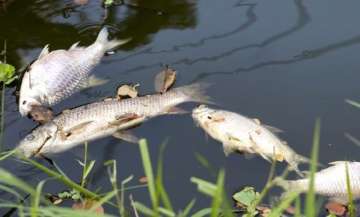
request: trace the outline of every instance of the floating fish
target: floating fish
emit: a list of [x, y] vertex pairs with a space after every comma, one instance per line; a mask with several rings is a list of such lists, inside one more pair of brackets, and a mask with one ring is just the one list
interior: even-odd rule
[[[343, 204], [348, 204], [349, 200], [346, 177], [346, 165], [347, 163], [350, 184], [353, 200], [360, 199], [360, 162], [337, 161], [329, 163], [331, 166], [316, 173], [315, 172], [314, 189], [317, 194], [329, 197], [330, 201], [332, 201]], [[310, 180], [307, 178], [296, 180], [285, 180], [279, 177], [273, 181], [278, 185], [282, 187], [287, 191], [292, 191], [307, 192], [309, 185]]]
[[176, 88], [163, 94], [157, 94], [120, 100], [114, 99], [89, 104], [65, 111], [46, 124], [37, 127], [21, 141], [17, 149], [27, 157], [35, 155], [42, 155], [63, 152], [79, 144], [111, 135], [118, 138], [131, 142], [137, 142], [136, 138], [124, 130], [132, 128], [153, 117], [168, 114], [179, 114], [185, 112], [175, 106], [185, 102], [207, 102], [209, 98], [205, 94], [206, 84], [194, 84], [186, 86]]
[[268, 161], [276, 160], [281, 162], [286, 161], [290, 166], [290, 168], [302, 176], [302, 174], [298, 168], [298, 164], [308, 162], [308, 159], [298, 154], [293, 150], [283, 141], [276, 136], [273, 131], [279, 132], [280, 130], [263, 124], [257, 119], [252, 119], [233, 112], [222, 110], [213, 109], [203, 105], [201, 105], [193, 110], [192, 116], [196, 123], [202, 127], [213, 139], [220, 141], [223, 145], [224, 153], [228, 155], [233, 152], [247, 153], [252, 154], [258, 154]]
[[61, 101], [70, 96], [74, 93], [85, 87], [94, 86], [105, 83], [105, 81], [94, 77], [90, 75], [91, 70], [99, 63], [105, 52], [123, 44], [129, 40], [108, 40], [108, 31], [104, 27], [100, 32], [95, 42], [87, 47], [82, 47], [78, 46], [78, 42], [74, 44], [67, 50], [57, 50], [50, 52], [47, 44], [43, 49], [37, 60], [32, 63], [24, 74], [22, 80], [20, 92], [19, 109], [22, 116], [27, 116], [34, 106], [51, 106]]

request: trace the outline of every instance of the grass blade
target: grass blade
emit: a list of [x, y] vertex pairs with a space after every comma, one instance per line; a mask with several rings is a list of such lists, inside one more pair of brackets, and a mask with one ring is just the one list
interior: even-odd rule
[[192, 217], [200, 217], [207, 216], [211, 213], [212, 209], [210, 208], [206, 208], [199, 210], [199, 211], [192, 215]]
[[163, 143], [160, 148], [160, 151], [159, 156], [157, 169], [156, 186], [157, 197], [159, 197], [163, 203], [166, 209], [170, 210], [170, 211], [174, 212], [173, 208], [168, 195], [165, 189], [163, 182], [163, 155], [166, 145], [166, 143]]
[[159, 216], [158, 212], [157, 208], [158, 210], [159, 203], [158, 198], [156, 194], [156, 190], [153, 172], [151, 161], [148, 149], [147, 143], [145, 139], [141, 139], [139, 142], [141, 155], [144, 169], [148, 182], [148, 188], [152, 205], [154, 210], [155, 216]]
[[180, 217], [185, 217], [189, 216], [189, 214], [191, 210], [195, 204], [196, 200], [194, 199], [193, 198], [185, 208], [184, 211], [183, 211], [177, 216]]
[[156, 215], [154, 211], [143, 204], [139, 202], [135, 201], [137, 202], [134, 202], [133, 204], [137, 211], [138, 211], [148, 216], [154, 216]]
[[345, 102], [347, 102], [349, 104], [358, 108], [360, 108], [360, 103], [349, 99], [346, 99]]
[[285, 198], [283, 198], [279, 205], [272, 209], [272, 210], [268, 217], [277, 217], [281, 216], [281, 215], [285, 209], [287, 209], [296, 198], [298, 198], [299, 194], [299, 192], [293, 191], [288, 193]]
[[220, 211], [223, 200], [224, 193], [223, 188], [224, 184], [225, 174], [224, 170], [220, 170], [219, 174], [218, 174], [216, 190], [214, 195], [212, 204], [211, 209], [211, 217], [217, 217], [217, 216]]
[[66, 177], [61, 174], [54, 171], [31, 159], [27, 158], [22, 158], [22, 160], [23, 160], [30, 163], [31, 164], [51, 177], [52, 177], [56, 179], [69, 187], [74, 189], [82, 194], [86, 197], [93, 199], [100, 198], [99, 195], [98, 195], [79, 185], [67, 177]]
[[305, 213], [307, 217], [315, 217], [316, 215], [315, 204], [315, 191], [314, 187], [315, 179], [315, 174], [317, 170], [318, 154], [319, 150], [320, 136], [320, 119], [317, 119], [315, 125], [313, 139], [313, 145], [312, 149], [310, 166], [309, 187], [308, 192], [306, 196]]
[[356, 216], [354, 203], [353, 200], [353, 196], [351, 188], [350, 178], [349, 171], [348, 162], [346, 162], [345, 165], [346, 185], [347, 189], [348, 199], [349, 202], [348, 207], [349, 217], [354, 217]]

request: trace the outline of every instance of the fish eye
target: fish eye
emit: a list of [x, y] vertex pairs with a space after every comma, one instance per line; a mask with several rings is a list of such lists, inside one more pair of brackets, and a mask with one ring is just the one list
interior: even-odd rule
[[207, 117], [210, 121], [212, 118], [211, 116], [207, 116]]
[[35, 136], [31, 134], [27, 136], [26, 139], [30, 141], [34, 140]]
[[24, 105], [28, 102], [25, 100], [21, 103]]

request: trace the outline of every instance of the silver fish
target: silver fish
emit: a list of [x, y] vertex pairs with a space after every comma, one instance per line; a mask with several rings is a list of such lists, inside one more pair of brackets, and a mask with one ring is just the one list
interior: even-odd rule
[[305, 162], [308, 162], [308, 159], [298, 154], [283, 141], [276, 136], [272, 131], [279, 131], [278, 129], [263, 124], [257, 119], [252, 119], [230, 111], [215, 109], [210, 108], [204, 105], [201, 105], [193, 110], [192, 116], [196, 123], [202, 127], [213, 139], [220, 141], [223, 145], [224, 153], [227, 155], [233, 152], [247, 153], [254, 154], [258, 154], [268, 161], [275, 160], [280, 162], [285, 160], [290, 166], [290, 168], [302, 176], [302, 174], [298, 168], [298, 164]]
[[[316, 193], [322, 195], [329, 197], [331, 201], [337, 202], [342, 204], [346, 204], [349, 202], [348, 198], [346, 176], [346, 165], [347, 163], [350, 185], [350, 189], [352, 193], [353, 199], [355, 200], [360, 198], [360, 162], [337, 161], [329, 163], [331, 166], [316, 173], [315, 172], [314, 188]], [[310, 178], [306, 178], [297, 180], [284, 180], [280, 178], [276, 178], [274, 182], [278, 185], [282, 187], [287, 191], [292, 191], [307, 192], [309, 187]]]
[[78, 46], [78, 42], [74, 44], [67, 50], [57, 50], [50, 52], [47, 44], [41, 52], [37, 60], [32, 63], [29, 68], [24, 74], [21, 84], [19, 106], [19, 110], [22, 116], [28, 115], [32, 108], [32, 106], [37, 106], [41, 105], [46, 106], [51, 106], [61, 101], [86, 86], [92, 85], [92, 86], [104, 83], [105, 82], [90, 76], [89, 75], [92, 69], [99, 63], [105, 52], [123, 44], [129, 40], [108, 40], [108, 32], [106, 28], [103, 28], [100, 32], [95, 42], [87, 47], [82, 47]]
[[137, 139], [123, 131], [138, 125], [148, 119], [159, 115], [184, 113], [184, 111], [175, 106], [185, 102], [207, 102], [209, 98], [205, 94], [206, 84], [193, 84], [191, 85], [176, 88], [163, 94], [157, 94], [120, 100], [113, 99], [89, 104], [65, 111], [49, 122], [36, 128], [20, 142], [17, 149], [27, 157], [35, 155], [58, 153], [65, 151], [79, 144], [111, 135], [134, 143]]

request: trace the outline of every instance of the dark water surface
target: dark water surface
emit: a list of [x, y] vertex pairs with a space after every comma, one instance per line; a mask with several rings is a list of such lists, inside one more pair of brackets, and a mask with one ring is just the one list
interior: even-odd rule
[[[161, 64], [169, 64], [179, 72], [177, 86], [197, 81], [203, 81], [212, 83], [209, 93], [218, 106], [253, 117], [284, 130], [281, 136], [299, 153], [308, 156], [311, 149], [313, 125], [317, 117], [321, 117], [322, 123], [320, 158], [322, 163], [338, 160], [359, 160], [360, 149], [344, 137], [345, 132], [359, 137], [359, 111], [343, 102], [346, 98], [359, 100], [360, 82], [360, 31], [358, 27], [360, 2], [353, 0], [345, 2], [339, 1], [241, 1], [237, 0], [217, 1], [213, 0], [191, 1], [170, 0], [130, 1], [142, 7], [123, 5], [110, 8], [104, 20], [104, 10], [99, 2], [94, 0], [83, 6], [76, 6], [70, 1], [13, 0], [0, 7], [0, 43], [6, 38], [8, 46], [8, 62], [21, 69], [37, 57], [43, 46], [50, 44], [51, 49], [67, 48], [77, 41], [81, 41], [83, 45], [92, 43], [102, 25], [107, 25], [113, 37], [122, 38], [132, 37], [131, 42], [117, 50], [114, 55], [106, 56], [93, 72], [97, 76], [111, 80], [108, 84], [78, 93], [53, 108], [56, 112], [114, 95], [115, 89], [120, 83], [139, 82], [141, 93], [153, 93], [153, 77], [161, 70]], [[202, 130], [195, 127], [190, 115], [157, 117], [135, 130], [137, 136], [148, 138], [153, 162], [157, 159], [160, 145], [165, 139], [169, 139], [164, 158], [165, 185], [176, 208], [183, 208], [193, 197], [197, 197], [197, 209], [207, 205], [205, 197], [197, 193], [195, 184], [190, 183], [190, 177], [195, 176], [215, 181], [214, 176], [196, 160], [195, 152], [205, 156], [215, 168], [226, 168], [226, 184], [229, 194], [244, 185], [253, 185], [259, 189], [264, 185], [270, 165], [259, 157], [248, 159], [236, 154], [225, 157], [220, 143], [210, 139], [206, 139]], [[138, 185], [137, 179], [144, 175], [138, 146], [110, 138], [90, 143], [90, 158], [96, 160], [96, 167], [90, 185], [92, 189], [101, 188], [105, 190], [111, 187], [103, 162], [109, 159], [117, 159], [120, 180], [132, 174], [136, 177], [129, 185]], [[6, 92], [5, 146], [11, 148], [36, 125], [30, 120], [19, 117], [13, 88]], [[72, 179], [79, 180], [82, 171], [76, 160], [82, 156], [82, 147], [69, 151], [53, 158]], [[34, 184], [47, 176], [16, 161], [7, 161], [3, 167], [13, 171], [28, 182]], [[147, 190], [138, 189], [131, 192], [136, 200], [148, 201]], [[45, 189], [51, 192], [62, 191], [65, 187], [49, 181]], [[195, 104], [189, 104], [184, 107], [190, 110]]]

